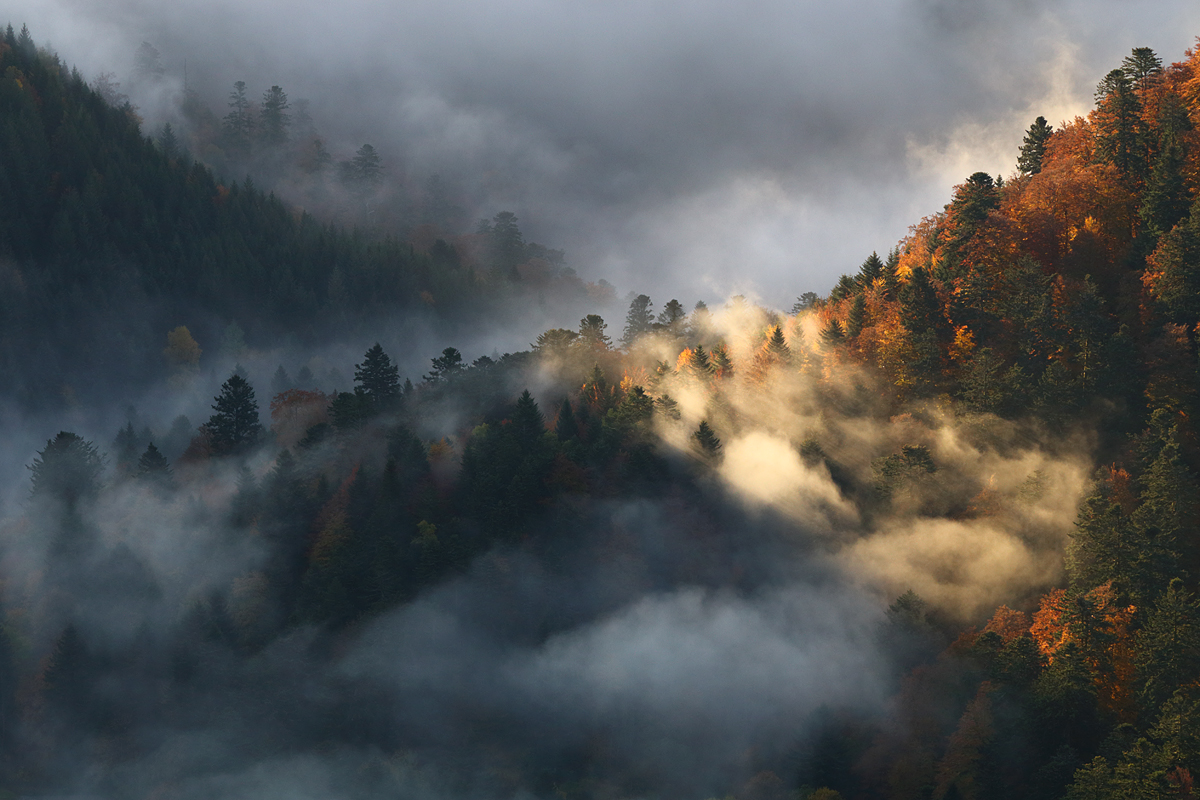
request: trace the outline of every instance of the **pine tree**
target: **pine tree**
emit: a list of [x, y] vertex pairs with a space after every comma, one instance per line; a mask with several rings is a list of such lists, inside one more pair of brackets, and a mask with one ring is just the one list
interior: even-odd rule
[[170, 465], [165, 457], [160, 452], [156, 446], [151, 442], [144, 453], [138, 458], [136, 475], [139, 479], [159, 485], [167, 485], [171, 482], [172, 474]]
[[74, 433], [62, 431], [53, 440], [48, 440], [44, 449], [39, 451], [32, 464], [27, 467], [31, 473], [31, 498], [35, 500], [43, 498], [55, 499], [72, 508], [79, 500], [94, 496], [100, 490], [100, 478], [104, 469], [104, 461], [93, 443], [86, 441]]
[[874, 283], [879, 278], [884, 274], [885, 265], [876, 252], [872, 252], [863, 263], [860, 268], [860, 272], [857, 279], [859, 284], [865, 289], [869, 289]]
[[654, 316], [651, 310], [651, 300], [649, 296], [641, 294], [631, 301], [621, 342], [626, 346], [630, 346], [643, 334], [651, 330], [654, 320]]
[[378, 410], [387, 410], [393, 407], [400, 397], [400, 387], [397, 366], [393, 364], [377, 341], [364, 355], [363, 363], [355, 365], [354, 379], [363, 393]]
[[709, 356], [702, 345], [697, 345], [689, 354], [687, 366], [690, 373], [697, 378], [705, 378], [709, 376], [712, 370], [712, 367]]
[[1158, 599], [1137, 637], [1137, 671], [1141, 683], [1141, 706], [1148, 710], [1157, 711], [1178, 689], [1195, 680], [1200, 673], [1200, 605], [1186, 589], [1181, 578], [1171, 580], [1166, 590]]
[[426, 382], [433, 383], [447, 380], [460, 372], [463, 368], [461, 353], [455, 348], [449, 347], [444, 349], [441, 356], [431, 359], [433, 370], [423, 378]]
[[242, 81], [236, 81], [228, 103], [231, 110], [223, 120], [223, 126], [229, 148], [243, 155], [249, 150], [254, 124], [252, 107], [246, 93], [246, 83]]
[[775, 325], [768, 338], [766, 345], [766, 351], [773, 362], [779, 364], [787, 364], [791, 362], [792, 354], [790, 349], [786, 342], [781, 326]]
[[1038, 116], [1025, 134], [1017, 163], [1018, 170], [1027, 175], [1037, 174], [1041, 171], [1047, 143], [1053, 133], [1053, 129], [1042, 116]]
[[1098, 86], [1096, 93], [1097, 105], [1097, 154], [1104, 160], [1114, 165], [1123, 177], [1129, 180], [1139, 179], [1144, 173], [1146, 165], [1145, 150], [1145, 127], [1141, 118], [1142, 105], [1135, 92], [1132, 81], [1120, 68], [1109, 72]]
[[178, 139], [171, 124], [167, 122], [161, 128], [156, 138], [157, 143], [166, 158], [173, 160], [179, 157], [181, 150]]
[[[276, 396], [293, 388], [293, 382], [282, 364], [278, 366], [272, 378], [271, 385], [272, 396]], [[309, 376], [311, 380], [311, 372]]]
[[260, 120], [259, 133], [263, 144], [268, 147], [277, 148], [287, 143], [291, 117], [286, 112], [290, 107], [286, 93], [278, 85], [274, 85], [264, 93], [260, 111]]
[[252, 386], [242, 377], [235, 373], [222, 386], [221, 394], [215, 398], [214, 411], [206, 426], [211, 435], [215, 454], [224, 455], [245, 452], [258, 443], [263, 430], [259, 416], [259, 409]]
[[512, 421], [514, 432], [521, 444], [526, 447], [532, 446], [545, 432], [544, 419], [536, 402], [527, 388], [518, 399], [513, 414]]
[[589, 314], [580, 321], [579, 333], [581, 342], [587, 345], [590, 349], [602, 351], [610, 349], [611, 340], [605, 333], [607, 325], [601, 316], [594, 314]]
[[29, 58], [33, 57], [36, 53], [36, 46], [30, 33], [27, 26], [23, 24], [20, 32], [15, 41], [15, 49], [20, 53]]
[[852, 339], [856, 339], [860, 334], [866, 323], [866, 304], [865, 297], [861, 294], [856, 296], [850, 307], [847, 320], [846, 335]]
[[555, 425], [555, 432], [561, 441], [566, 441], [573, 438], [577, 438], [579, 433], [572, 407], [569, 398], [564, 398]]
[[716, 459], [720, 455], [722, 448], [721, 442], [707, 422], [702, 420], [693, 435], [693, 439], [700, 454], [704, 457], [711, 460]]
[[686, 313], [681, 303], [676, 299], [671, 299], [664, 307], [658, 318], [658, 323], [668, 328], [675, 328], [677, 324], [684, 319]]
[[1130, 55], [1123, 60], [1121, 70], [1133, 85], [1137, 88], [1142, 89], [1154, 78], [1163, 73], [1162, 61], [1151, 48], [1145, 47], [1133, 48]]
[[711, 355], [711, 366], [713, 374], [718, 378], [724, 379], [732, 376], [734, 372], [734, 368], [732, 360], [729, 355], [727, 347], [722, 343], [713, 348]]
[[830, 320], [827, 324], [821, 331], [820, 335], [822, 344], [828, 347], [833, 347], [845, 341], [846, 337], [846, 333], [839, 320], [835, 318]]

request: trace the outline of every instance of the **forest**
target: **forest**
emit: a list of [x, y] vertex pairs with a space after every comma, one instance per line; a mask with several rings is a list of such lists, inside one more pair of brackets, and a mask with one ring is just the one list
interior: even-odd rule
[[[36, 433], [19, 496], [0, 516], [0, 790], [5, 796], [714, 798], [781, 800], [1195, 797], [1200, 749], [1200, 265], [1200, 44], [1171, 65], [1140, 47], [1099, 80], [1088, 116], [1030, 125], [1009, 176], [975, 172], [886, 255], [872, 253], [825, 296], [805, 290], [790, 309], [770, 309], [737, 295], [719, 306], [631, 294], [624, 321], [602, 318], [613, 287], [577, 277], [562, 252], [525, 242], [513, 214], [502, 211], [470, 233], [413, 224], [401, 236], [382, 222], [352, 228], [320, 202], [311, 213], [255, 186], [281, 179], [269, 121], [287, 100], [272, 86], [250, 128], [235, 95], [229, 118], [149, 137], [109, 81], [97, 87], [10, 25], [0, 43], [0, 368], [5, 406], [64, 420]], [[499, 320], [539, 294], [543, 302], [595, 303], [575, 327], [544, 329], [525, 350], [470, 358], [454, 346], [424, 354], [427, 372], [405, 376], [372, 328], [388, 315], [429, 315], [450, 332]], [[119, 428], [67, 430], [94, 396], [129, 408]], [[311, 354], [335, 338], [362, 353], [331, 378]], [[342, 163], [347, 198], [371, 180], [373, 148]], [[289, 356], [270, 373], [259, 366], [286, 339]], [[231, 163], [253, 177], [225, 183]]]

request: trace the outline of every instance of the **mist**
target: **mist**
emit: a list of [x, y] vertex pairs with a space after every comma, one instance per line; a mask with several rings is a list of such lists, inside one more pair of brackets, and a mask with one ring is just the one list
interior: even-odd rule
[[1200, 12], [1186, 2], [961, 3], [918, 1], [825, 6], [814, 4], [668, 4], [420, 3], [394, 7], [362, 0], [338, 6], [218, 2], [202, 9], [157, 2], [87, 3], [47, 0], [0, 10], [64, 52], [89, 76], [104, 71], [127, 76], [139, 41], [150, 41], [161, 51], [170, 77], [181, 86], [183, 75], [220, 116], [233, 81], [248, 80], [252, 98], [274, 83], [310, 103], [315, 122], [341, 155], [369, 140], [383, 153], [393, 179], [417, 186], [436, 172], [455, 185], [466, 212], [478, 219], [506, 209], [516, 212], [529, 238], [563, 248], [582, 276], [665, 299], [688, 288], [699, 299], [716, 300], [738, 292], [785, 309], [803, 291], [823, 292], [872, 251], [889, 251], [916, 220], [948, 202], [951, 187], [978, 170], [1009, 176], [1025, 129], [1038, 114], [1056, 124], [1088, 110], [1096, 82], [1135, 46], [1149, 46], [1168, 58], [1190, 45]]

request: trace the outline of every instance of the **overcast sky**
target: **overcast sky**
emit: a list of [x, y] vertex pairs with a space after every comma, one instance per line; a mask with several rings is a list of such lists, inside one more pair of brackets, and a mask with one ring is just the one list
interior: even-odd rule
[[871, 250], [887, 251], [915, 221], [947, 203], [952, 186], [976, 170], [1011, 174], [1023, 131], [1039, 113], [1054, 123], [1089, 109], [1095, 83], [1135, 46], [1152, 46], [1166, 62], [1178, 60], [1200, 31], [1200, 5], [1191, 0], [1107, 1], [846, 0], [842, 2], [611, 0], [410, 0], [400, 3], [377, 0], [207, 0], [201, 4], [161, 0], [0, 0], [0, 17], [29, 23], [39, 44], [48, 42], [89, 76], [103, 70], [127, 75], [134, 47], [145, 38], [160, 48], [169, 69], [179, 73], [186, 58], [192, 83], [209, 92], [215, 107], [234, 80], [246, 79], [253, 95], [278, 82], [294, 98], [310, 98], [318, 125], [344, 151], [368, 140], [389, 157], [395, 176], [413, 182], [435, 172], [461, 176], [480, 216], [513, 209], [529, 239], [567, 249], [569, 261], [587, 278], [650, 294], [658, 308], [671, 296], [712, 301], [740, 291], [785, 309], [803, 291], [827, 292], [840, 273], [853, 271]]

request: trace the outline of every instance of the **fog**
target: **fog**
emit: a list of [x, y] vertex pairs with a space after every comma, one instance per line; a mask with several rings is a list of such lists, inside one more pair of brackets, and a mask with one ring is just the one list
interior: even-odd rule
[[1135, 46], [1150, 46], [1167, 60], [1179, 57], [1200, 25], [1200, 10], [1189, 2], [970, 2], [895, 0], [885, 3], [612, 3], [470, 2], [389, 4], [359, 0], [338, 4], [216, 1], [200, 6], [166, 2], [41, 0], [0, 6], [0, 16], [23, 22], [89, 76], [105, 71], [128, 76], [134, 50], [143, 39], [159, 48], [172, 79], [187, 79], [219, 114], [233, 80], [247, 80], [253, 98], [274, 83], [310, 102], [314, 120], [341, 156], [368, 140], [383, 152], [394, 180], [414, 183], [436, 172], [453, 181], [468, 212], [489, 217], [503, 208], [517, 213], [528, 238], [564, 249], [582, 276], [657, 297], [691, 293], [711, 301], [739, 292], [785, 309], [803, 290], [823, 292], [873, 250], [888, 251], [919, 218], [948, 202], [952, 186], [976, 170], [1010, 175], [1023, 133], [1037, 114], [1056, 122], [1088, 111], [1095, 83]]

